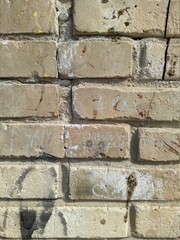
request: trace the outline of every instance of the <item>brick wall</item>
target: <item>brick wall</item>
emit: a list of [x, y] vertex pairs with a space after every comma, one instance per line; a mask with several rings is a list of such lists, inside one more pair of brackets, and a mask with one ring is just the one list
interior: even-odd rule
[[179, 88], [180, 68], [180, 0], [174, 0], [27, 0], [0, 0], [0, 176], [0, 239], [148, 239], [179, 239], [180, 235], [180, 181], [179, 155], [180, 151], [179, 130], [179, 110], [180, 96]]

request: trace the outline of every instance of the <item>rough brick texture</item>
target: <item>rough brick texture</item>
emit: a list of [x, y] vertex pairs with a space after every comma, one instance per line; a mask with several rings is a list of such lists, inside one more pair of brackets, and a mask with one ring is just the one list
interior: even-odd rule
[[[53, 199], [58, 197], [60, 192], [60, 183], [59, 168], [58, 166], [48, 165], [45, 166], [41, 165], [26, 165], [22, 166], [4, 165], [0, 167], [0, 177], [1, 187], [0, 198], [19, 199], [31, 199], [35, 198], [48, 199]], [[33, 185], [32, 183], [33, 180]]]
[[141, 205], [136, 207], [135, 231], [135, 235], [139, 237], [148, 238], [178, 238], [180, 233], [179, 224], [180, 226], [180, 210], [179, 206], [159, 206], [155, 204], [152, 206], [143, 206]]
[[[91, 199], [118, 200], [127, 200], [130, 190], [132, 191], [130, 198], [132, 200], [171, 200], [178, 200], [180, 197], [180, 187], [178, 186], [179, 178], [180, 171], [176, 170], [154, 169], [152, 168], [148, 169], [144, 168], [140, 169], [136, 168], [130, 169], [101, 168], [89, 167], [85, 167], [77, 168], [73, 167], [70, 172], [70, 198], [75, 200], [84, 199], [84, 200]], [[131, 178], [133, 179], [131, 187], [128, 185]], [[133, 184], [134, 180], [134, 189], [132, 188]], [[129, 186], [129, 192], [127, 191]]]
[[[175, 88], [167, 88], [165, 89], [161, 88], [157, 89], [153, 88], [140, 88], [101, 86], [94, 87], [94, 85], [90, 85], [88, 86], [79, 86], [73, 88], [73, 110], [75, 118], [84, 119], [90, 119], [105, 120], [109, 119], [118, 120], [127, 120], [125, 119], [134, 120], [148, 120], [146, 119], [157, 121], [179, 121], [179, 106], [178, 104], [180, 100], [179, 94], [179, 90]], [[87, 100], [88, 104], [84, 108], [84, 104]]]
[[180, 147], [179, 142], [180, 144], [180, 139], [179, 137], [180, 131], [175, 129], [157, 129], [143, 128], [139, 130], [139, 158], [140, 160], [159, 161], [175, 161], [180, 160]]
[[171, 38], [170, 43], [168, 48], [167, 57], [166, 73], [165, 78], [167, 80], [179, 80], [180, 78], [180, 39], [172, 39]]
[[56, 124], [36, 124], [18, 123], [20, 124], [14, 123], [7, 124], [3, 122], [0, 126], [0, 146], [4, 146], [0, 150], [0, 156], [5, 157], [28, 157], [26, 158], [35, 157], [39, 157], [45, 155], [47, 155], [61, 158], [64, 156], [63, 137], [63, 126]]
[[[0, 237], [11, 238], [19, 238], [22, 236], [26, 239], [30, 236], [33, 238], [37, 238], [46, 239], [52, 238], [52, 234], [56, 238], [78, 238], [96, 238], [102, 238], [106, 237], [110, 238], [127, 237], [128, 224], [123, 221], [124, 216], [126, 211], [125, 207], [74, 207], [74, 206], [54, 208], [50, 205], [49, 207], [39, 208], [9, 208], [9, 212], [6, 208], [0, 208], [0, 229], [2, 229], [0, 232]], [[34, 228], [30, 235], [30, 231], [27, 231], [27, 226], [31, 226], [35, 227]], [[6, 228], [3, 227], [4, 218], [6, 222]], [[44, 216], [44, 221], [42, 225], [42, 219]], [[29, 225], [28, 224], [27, 219], [29, 219]], [[39, 226], [37, 228], [35, 226]]]
[[158, 240], [179, 240], [180, 212], [179, 206], [180, 194], [180, 133], [179, 129], [180, 75], [180, 0], [32, 0], [0, 0], [0, 239], [77, 240], [95, 240], [99, 239], [114, 240]]
[[103, 1], [91, 0], [75, 0], [74, 21], [75, 33], [80, 34], [106, 34], [111, 35], [118, 34], [127, 36], [138, 37], [157, 36], [155, 37], [164, 36], [165, 28], [165, 24], [167, 8], [168, 0], [153, 0], [155, 1], [147, 0], [146, 1], [140, 0], [128, 0], [124, 1], [114, 0]]
[[40, 0], [16, 0], [12, 1], [4, 0], [0, 2], [0, 34], [15, 34], [22, 33], [26, 34], [29, 33], [38, 34], [42, 34], [57, 33], [57, 23], [55, 5], [55, 0], [48, 1]]
[[130, 42], [120, 41], [116, 42], [110, 41], [86, 41], [84, 42], [81, 41], [77, 42], [67, 42], [59, 44], [59, 71], [61, 75], [70, 78], [104, 78], [127, 77], [132, 75], [132, 45]]
[[57, 86], [49, 85], [44, 85], [22, 84], [24, 85], [16, 84], [18, 85], [12, 84], [0, 84], [0, 109], [1, 107], [0, 116], [2, 118], [11, 118], [34, 117], [59, 117], [59, 105], [60, 91]]
[[5, 40], [0, 42], [0, 55], [3, 56], [3, 61], [0, 61], [0, 77], [3, 78], [25, 77], [26, 78], [36, 76], [36, 77], [47, 78], [52, 77], [52, 78], [57, 76], [56, 59], [56, 46], [54, 42], [50, 42], [40, 41], [36, 42], [28, 41], [9, 41]]
[[102, 125], [73, 125], [65, 127], [65, 139], [66, 157], [71, 158], [111, 158], [128, 158], [130, 155], [130, 129], [128, 125], [121, 125], [117, 126], [109, 125], [104, 126]]

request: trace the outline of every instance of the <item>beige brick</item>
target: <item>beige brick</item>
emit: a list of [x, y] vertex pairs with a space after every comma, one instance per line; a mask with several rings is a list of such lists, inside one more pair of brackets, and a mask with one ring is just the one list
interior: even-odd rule
[[84, 86], [78, 85], [80, 86], [73, 87], [73, 108], [74, 118], [82, 119], [111, 120], [142, 120], [165, 121], [179, 121], [179, 101], [180, 103], [179, 89], [173, 88], [160, 88], [156, 89], [154, 88], [120, 87], [102, 86], [98, 86], [94, 87], [91, 83], [90, 85]]
[[163, 37], [164, 35], [167, 10], [168, 0], [145, 0], [128, 0], [124, 1], [114, 0], [103, 1], [91, 0], [74, 0], [74, 26], [75, 34], [83, 35], [92, 34], [98, 34], [115, 35], [113, 34], [125, 35], [135, 37], [159, 36]]
[[139, 160], [160, 161], [176, 161], [180, 160], [180, 153], [179, 142], [180, 144], [179, 133], [180, 133], [179, 129], [162, 129], [152, 128], [154, 129], [148, 128], [143, 128], [139, 129]]
[[60, 194], [60, 185], [59, 166], [49, 165], [44, 165], [46, 166], [40, 165], [13, 165], [0, 165], [0, 181], [1, 183], [0, 198], [19, 199], [31, 199], [35, 198], [48, 199], [52, 199], [62, 196], [62, 189]]
[[32, 76], [44, 78], [49, 78], [49, 77], [53, 78], [57, 77], [56, 56], [56, 47], [55, 42], [35, 41], [34, 42], [30, 41], [7, 41], [5, 40], [0, 42], [0, 56], [3, 56], [3, 61], [0, 61], [0, 77], [2, 78], [19, 77], [23, 77], [27, 78]]
[[0, 1], [0, 34], [11, 34], [26, 33], [41, 34], [48, 33], [53, 33], [57, 32], [57, 22], [55, 4], [54, 0], [49, 1], [39, 0], [15, 0], [11, 1], [7, 0], [2, 0], [4, 1]]
[[163, 77], [164, 68], [165, 60], [165, 53], [167, 45], [166, 46], [166, 41], [149, 41], [145, 43], [141, 58], [140, 59], [142, 69], [141, 70], [141, 76], [139, 76], [143, 79], [155, 79], [155, 80], [164, 78]]
[[[180, 197], [180, 192], [179, 179], [180, 171], [176, 170], [153, 168], [141, 168], [133, 167], [133, 169], [127, 168], [118, 168], [96, 167], [70, 167], [69, 197], [73, 200], [121, 200], [125, 201], [129, 198], [129, 200], [172, 200], [178, 200]], [[131, 186], [129, 186], [129, 182], [132, 177], [133, 181], [131, 182]]]
[[132, 75], [132, 45], [130, 42], [122, 41], [117, 41], [117, 42], [106, 40], [100, 40], [98, 41], [94, 40], [90, 41], [85, 41], [70, 42], [60, 43], [59, 48], [59, 70], [60, 74], [64, 77], [71, 78], [102, 78], [127, 77]]
[[45, 84], [47, 85], [37, 84], [36, 85], [30, 84], [0, 84], [0, 118], [6, 118], [35, 117], [59, 117], [59, 98], [60, 93], [59, 88], [55, 85]]
[[[40, 238], [44, 239], [49, 238], [78, 238], [97, 238], [104, 237], [112, 238], [123, 237], [127, 237], [127, 233], [128, 223], [124, 223], [124, 216], [126, 212], [126, 208], [119, 207], [80, 207], [68, 206], [70, 207], [47, 208], [14, 208], [0, 208], [0, 237], [13, 238], [20, 238], [23, 234], [24, 239], [27, 239], [27, 236], [31, 236], [33, 238]], [[26, 230], [27, 223], [25, 221], [30, 218], [29, 231]], [[24, 235], [29, 233], [30, 235]]]
[[146, 206], [141, 205], [136, 207], [136, 212], [135, 231], [135, 235], [139, 237], [153, 238], [173, 238], [173, 239], [177, 237], [178, 238], [180, 234], [180, 208], [176, 206], [165, 206], [160, 205]]
[[24, 123], [2, 123], [0, 126], [0, 146], [2, 146], [0, 149], [0, 156], [7, 157], [39, 157], [45, 155], [61, 158], [65, 157], [64, 156], [63, 135], [64, 129], [63, 125], [47, 123], [42, 124]]
[[180, 80], [180, 39], [171, 39], [170, 42], [168, 49], [167, 56], [166, 72], [165, 77], [166, 80]]
[[179, 12], [180, 6], [180, 1], [178, 0], [171, 0], [170, 6], [168, 19], [167, 30], [166, 37], [180, 37], [180, 10]]
[[69, 158], [125, 158], [125, 159], [129, 158], [130, 152], [130, 127], [127, 125], [87, 125], [80, 125], [74, 124], [76, 125], [72, 125], [66, 126], [65, 131], [65, 140], [66, 156]]

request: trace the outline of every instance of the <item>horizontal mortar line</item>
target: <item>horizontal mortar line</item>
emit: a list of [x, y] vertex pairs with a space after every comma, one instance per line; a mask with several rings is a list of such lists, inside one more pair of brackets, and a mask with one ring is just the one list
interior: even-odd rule
[[[105, 199], [99, 200], [88, 200], [90, 199], [84, 200], [80, 200], [82, 201], [76, 200], [72, 200], [65, 198], [44, 199], [39, 198], [29, 199], [31, 198], [23, 199], [12, 199], [6, 198], [2, 199], [1, 197], [0, 202], [7, 204], [7, 201], [13, 203], [21, 202], [22, 203], [36, 203], [37, 205], [37, 201], [38, 199], [38, 203], [50, 202], [59, 203], [60, 208], [61, 207], [65, 206], [72, 207], [70, 206], [83, 207], [103, 207], [110, 206], [111, 208], [111, 203], [113, 208], [115, 206], [120, 207], [117, 205], [113, 205], [116, 204], [122, 204], [122, 206], [126, 207], [127, 200], [103, 200]], [[130, 201], [129, 202], [130, 206], [129, 207], [134, 204], [146, 204], [146, 206], [150, 206], [154, 204], [159, 204], [164, 206], [170, 206], [174, 204], [178, 204], [179, 202], [179, 200], [163, 200], [165, 201], [159, 200], [132, 200]], [[84, 206], [83, 203], [87, 204], [88, 202], [90, 206], [86, 205]], [[99, 206], [93, 205], [91, 204], [97, 204], [95, 203], [100, 204]], [[54, 205], [54, 207], [58, 207], [58, 205]], [[103, 204], [108, 204], [105, 206], [103, 206]], [[35, 207], [38, 207], [36, 204]], [[12, 206], [7, 206], [10, 207], [14, 207]], [[147, 204], [150, 203], [150, 205]], [[62, 202], [57, 202], [60, 201]], [[166, 203], [167, 205], [164, 204]]]

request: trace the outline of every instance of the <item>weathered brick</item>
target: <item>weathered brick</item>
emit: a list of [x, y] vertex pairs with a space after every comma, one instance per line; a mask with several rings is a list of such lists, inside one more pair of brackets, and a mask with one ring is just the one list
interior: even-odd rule
[[180, 6], [180, 1], [178, 0], [171, 0], [170, 5], [168, 19], [167, 30], [166, 37], [180, 37], [180, 10], [179, 12]]
[[[96, 167], [71, 167], [70, 172], [69, 193], [69, 197], [74, 200], [124, 200], [122, 201], [129, 200], [178, 200], [180, 197], [180, 192], [179, 179], [180, 171], [177, 170], [148, 168], [141, 168], [133, 167], [132, 169], [128, 168], [116, 168]], [[131, 196], [128, 195], [131, 190]], [[128, 186], [130, 182], [131, 186]]]
[[128, 0], [124, 1], [114, 0], [103, 1], [91, 0], [74, 0], [74, 24], [75, 34], [85, 35], [90, 34], [101, 34], [112, 35], [117, 34], [131, 36], [136, 37], [159, 36], [163, 37], [165, 30], [165, 25], [167, 10], [168, 0], [145, 0]]
[[0, 126], [0, 156], [7, 157], [12, 157], [10, 156], [19, 157], [39, 157], [45, 155], [61, 158], [65, 157], [64, 156], [63, 136], [64, 128], [62, 125], [56, 124], [47, 123], [41, 124], [35, 123], [37, 124], [29, 123], [2, 123]]
[[0, 165], [0, 179], [1, 185], [0, 198], [19, 199], [31, 199], [35, 198], [46, 199], [53, 199], [62, 196], [62, 189], [60, 193], [60, 185], [59, 166], [49, 165], [46, 164], [45, 166], [41, 165], [13, 165]]
[[87, 157], [94, 158], [122, 158], [126, 159], [129, 158], [130, 152], [130, 127], [127, 125], [80, 125], [74, 124], [76, 125], [67, 125], [65, 129], [65, 140], [66, 156], [69, 158], [89, 158]]
[[59, 117], [59, 101], [60, 93], [59, 88], [55, 85], [45, 84], [47, 85], [37, 84], [36, 85], [30, 84], [0, 84], [0, 118], [6, 118], [35, 117]]
[[154, 129], [148, 128], [143, 128], [139, 129], [139, 160], [158, 161], [176, 161], [180, 160], [180, 150], [179, 145], [180, 141], [179, 134], [180, 133], [179, 129], [170, 129], [166, 128], [162, 129], [152, 128]]
[[57, 24], [55, 4], [54, 0], [49, 1], [39, 0], [15, 0], [11, 1], [7, 0], [2, 0], [4, 1], [0, 1], [0, 34], [11, 34], [26, 33], [41, 34], [48, 33], [53, 33], [57, 32]]
[[85, 119], [110, 120], [127, 120], [125, 119], [134, 120], [142, 120], [165, 121], [179, 121], [179, 103], [180, 101], [179, 90], [175, 88], [157, 88], [159, 89], [151, 88], [123, 87], [101, 86], [95, 86], [91, 84], [86, 86], [79, 85], [79, 86], [73, 87], [73, 108], [74, 118]]
[[141, 68], [141, 73], [140, 77], [143, 79], [155, 79], [155, 80], [164, 78], [163, 77], [164, 68], [165, 58], [165, 53], [167, 45], [165, 40], [161, 41], [151, 41], [145, 42], [144, 46], [140, 60], [142, 69]]
[[170, 42], [168, 49], [167, 56], [166, 72], [165, 77], [166, 80], [180, 80], [180, 39], [171, 39]]
[[3, 56], [3, 61], [0, 61], [0, 77], [3, 78], [25, 77], [26, 78], [34, 76], [43, 78], [43, 77], [47, 78], [51, 77], [54, 78], [57, 76], [56, 55], [56, 46], [55, 42], [35, 41], [34, 42], [30, 41], [8, 41], [0, 41], [0, 56]]
[[[40, 238], [44, 239], [49, 238], [91, 238], [93, 239], [98, 238], [112, 238], [127, 237], [128, 227], [128, 223], [124, 223], [124, 216], [126, 213], [126, 208], [118, 205], [118, 207], [74, 207], [74, 206], [54, 208], [46, 206], [48, 207], [40, 208], [11, 208], [13, 207], [5, 208], [0, 208], [0, 237], [13, 238], [19, 238], [23, 237], [26, 239], [30, 239], [27, 237], [31, 236], [31, 238]], [[27, 231], [27, 222], [28, 218], [30, 222], [28, 226], [29, 231]]]
[[171, 206], [159, 205], [159, 207], [156, 203], [156, 205], [150, 206], [146, 206], [140, 205], [135, 207], [136, 215], [135, 213], [136, 218], [135, 223], [135, 235], [139, 237], [152, 238], [173, 238], [173, 239], [177, 237], [178, 238], [180, 234], [180, 208], [177, 206]]
[[91, 41], [64, 42], [59, 44], [59, 70], [60, 74], [64, 77], [71, 78], [102, 78], [127, 77], [132, 75], [132, 43], [125, 41], [117, 41], [117, 42], [106, 40], [101, 40], [97, 41], [93, 40]]

